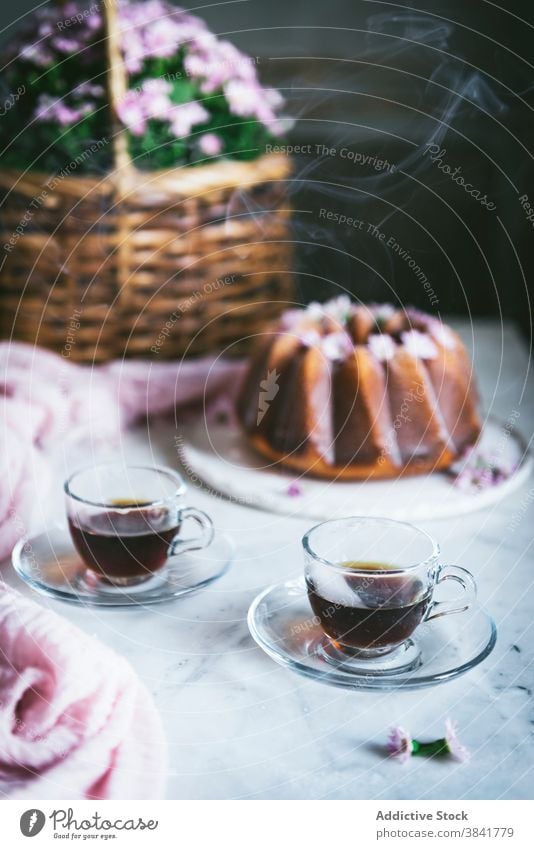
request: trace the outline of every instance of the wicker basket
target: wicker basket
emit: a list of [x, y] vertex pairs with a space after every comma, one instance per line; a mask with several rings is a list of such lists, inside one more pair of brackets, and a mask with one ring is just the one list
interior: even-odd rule
[[[210, 353], [228, 348], [232, 355], [247, 349], [249, 340], [285, 308], [293, 293], [289, 223], [290, 210], [285, 197], [290, 168], [287, 156], [265, 155], [252, 162], [226, 162], [154, 172], [136, 170], [129, 157], [125, 131], [115, 127], [113, 138], [115, 169], [103, 177], [78, 177], [68, 168], [54, 176], [30, 172], [0, 171], [0, 187], [5, 191], [0, 212], [0, 240], [5, 252], [0, 281], [0, 336], [42, 345], [80, 361], [100, 361], [123, 356], [160, 356], [166, 358]], [[106, 1], [109, 95], [113, 107], [126, 91], [126, 74], [122, 62], [114, 2]]]

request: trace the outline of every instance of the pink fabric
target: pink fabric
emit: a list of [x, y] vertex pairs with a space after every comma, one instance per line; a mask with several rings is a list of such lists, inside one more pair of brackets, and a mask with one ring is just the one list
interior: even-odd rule
[[103, 366], [80, 366], [59, 355], [23, 343], [3, 342], [0, 348], [0, 561], [9, 555], [16, 540], [29, 530], [32, 501], [44, 491], [49, 471], [46, 450], [77, 434], [93, 441], [117, 435], [121, 427], [131, 425], [137, 418], [156, 415], [202, 403], [210, 410], [221, 411], [221, 401], [227, 411], [231, 405], [231, 397], [238, 384], [244, 367], [242, 363], [212, 358], [171, 362], [122, 361]]
[[0, 796], [12, 799], [138, 799], [163, 798], [165, 770], [164, 741], [159, 717], [150, 696], [125, 660], [54, 613], [44, 609], [14, 591], [0, 586]]
[[[119, 422], [119, 411], [114, 400], [114, 388], [110, 381], [99, 377], [97, 369], [84, 368], [70, 363], [68, 359], [39, 348], [21, 343], [0, 343], [0, 397], [4, 396], [6, 407], [13, 401], [17, 401], [20, 409], [25, 407], [26, 413], [17, 417], [18, 423], [27, 417], [33, 426], [32, 440], [41, 446], [52, 442], [73, 429], [81, 426], [93, 429], [100, 434], [113, 432]], [[24, 426], [25, 434], [29, 427]], [[95, 372], [94, 380], [91, 372]]]
[[107, 378], [115, 389], [123, 423], [128, 424], [141, 416], [161, 414], [173, 409], [205, 404], [209, 411], [222, 398], [231, 401], [245, 368], [244, 362], [210, 357], [175, 362], [117, 361], [102, 368], [101, 375]]

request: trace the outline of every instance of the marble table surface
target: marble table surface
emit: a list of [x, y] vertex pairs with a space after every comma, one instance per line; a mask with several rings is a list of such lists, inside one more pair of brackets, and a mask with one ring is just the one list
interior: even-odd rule
[[[534, 480], [529, 481], [503, 502], [484, 511], [421, 524], [441, 542], [444, 562], [462, 564], [476, 574], [480, 599], [498, 623], [497, 649], [482, 665], [457, 680], [421, 691], [386, 693], [348, 692], [305, 679], [275, 664], [250, 638], [246, 623], [247, 608], [254, 597], [265, 585], [302, 574], [300, 540], [310, 521], [277, 515], [230, 502], [196, 484], [190, 486], [190, 502], [210, 512], [217, 526], [232, 535], [238, 547], [233, 567], [220, 581], [198, 595], [151, 608], [123, 610], [82, 609], [35, 596], [42, 604], [56, 610], [128, 658], [152, 693], [162, 717], [168, 741], [170, 770], [166, 795], [173, 799], [352, 799], [455, 799], [532, 798], [534, 771], [534, 615]], [[526, 347], [513, 327], [479, 320], [473, 326], [457, 325], [472, 351], [485, 408], [503, 422], [512, 421], [528, 441], [534, 429], [534, 390]], [[404, 767], [386, 758], [384, 746], [390, 726], [401, 723], [417, 737], [440, 736], [447, 715], [458, 721], [461, 738], [473, 752], [470, 764], [414, 759]], [[178, 467], [175, 440], [169, 425], [157, 424], [128, 436], [121, 447], [128, 459], [148, 458]], [[8, 568], [2, 575], [26, 594], [31, 593]]]

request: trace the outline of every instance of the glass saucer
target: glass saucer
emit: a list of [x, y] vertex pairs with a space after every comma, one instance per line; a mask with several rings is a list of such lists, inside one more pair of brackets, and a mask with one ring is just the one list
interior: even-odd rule
[[162, 603], [200, 590], [225, 574], [231, 564], [234, 548], [231, 538], [224, 534], [216, 531], [212, 543], [206, 548], [196, 551], [185, 552], [168, 560], [167, 564], [152, 577], [137, 585], [124, 588], [110, 585], [89, 571], [75, 550], [67, 529], [55, 527], [50, 530], [20, 539], [13, 551], [12, 562], [15, 570], [22, 579], [37, 591], [53, 598], [77, 604], [107, 607], [124, 607]]
[[367, 672], [361, 667], [355, 668], [340, 657], [336, 658], [335, 648], [322, 632], [310, 607], [303, 578], [271, 586], [256, 597], [248, 612], [248, 624], [251, 635], [261, 648], [278, 663], [306, 676], [326, 684], [351, 689], [368, 690], [417, 689], [432, 686], [458, 677], [476, 666], [490, 654], [496, 644], [496, 625], [480, 606], [474, 605], [465, 612], [443, 617], [419, 626], [406, 648], [417, 656], [417, 662], [395, 664], [389, 669], [385, 667], [378, 672]]

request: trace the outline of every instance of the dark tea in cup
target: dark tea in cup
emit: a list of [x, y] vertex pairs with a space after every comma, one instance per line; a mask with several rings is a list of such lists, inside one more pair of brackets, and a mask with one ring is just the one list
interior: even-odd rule
[[[70, 533], [75, 547], [88, 569], [101, 579], [120, 587], [132, 586], [148, 579], [167, 565], [169, 559], [188, 551], [201, 549], [209, 545], [213, 537], [213, 525], [210, 518], [202, 511], [184, 504], [185, 485], [181, 477], [172, 469], [148, 466], [126, 466], [118, 463], [91, 466], [75, 473], [65, 482], [67, 516]], [[183, 523], [190, 518], [201, 530], [196, 535], [181, 537]]]
[[[465, 611], [476, 596], [476, 585], [470, 573], [461, 567], [439, 564], [439, 546], [427, 533], [409, 524], [385, 518], [363, 517], [346, 517], [320, 523], [306, 533], [302, 540], [305, 564], [305, 578], [309, 602], [322, 633], [316, 648], [318, 654], [330, 663], [348, 665], [352, 669], [378, 675], [413, 669], [422, 661], [415, 637], [420, 625], [442, 616]], [[461, 593], [451, 601], [441, 601], [435, 598], [436, 588], [445, 581], [453, 582], [461, 588]]]
[[180, 529], [177, 510], [151, 506], [149, 502], [134, 502], [118, 499], [102, 512], [92, 512], [85, 517], [81, 514], [68, 519], [69, 529], [76, 549], [88, 567], [104, 578], [113, 581], [128, 581], [147, 578], [166, 564], [170, 545]]
[[322, 581], [322, 587], [317, 586], [317, 581], [308, 576], [306, 580], [310, 604], [324, 632], [336, 643], [348, 649], [382, 649], [401, 643], [409, 637], [422, 621], [431, 601], [431, 592], [417, 576], [410, 576], [405, 573], [395, 574], [395, 565], [377, 562], [346, 561], [340, 564], [345, 571]]

